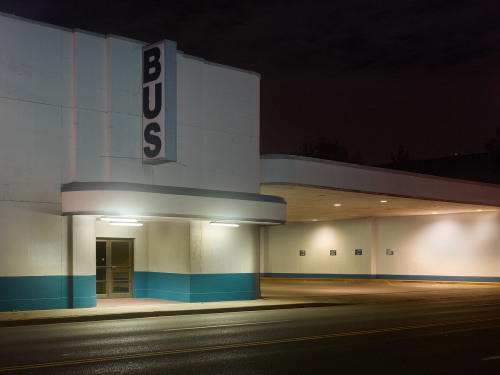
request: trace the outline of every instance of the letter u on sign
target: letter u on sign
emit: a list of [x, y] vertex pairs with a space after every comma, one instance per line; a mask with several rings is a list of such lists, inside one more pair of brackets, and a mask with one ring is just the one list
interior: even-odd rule
[[143, 135], [142, 146], [143, 163], [153, 164], [177, 161], [177, 76], [177, 47], [175, 42], [164, 40], [164, 41], [143, 47], [142, 104], [142, 116], [143, 120], [142, 131]]

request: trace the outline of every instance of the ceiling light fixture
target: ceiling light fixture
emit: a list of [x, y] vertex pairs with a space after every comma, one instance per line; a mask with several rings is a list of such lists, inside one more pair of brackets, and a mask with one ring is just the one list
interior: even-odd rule
[[342, 205], [339, 203], [335, 203], [334, 205], [335, 207], [339, 207]]
[[135, 226], [139, 227], [144, 225], [142, 223], [134, 222], [136, 223], [130, 222], [110, 222], [110, 225], [119, 226]]
[[209, 225], [217, 226], [234, 227], [239, 227], [239, 224], [235, 223], [225, 222], [213, 221], [209, 223], [211, 224]]
[[113, 222], [132, 223], [138, 223], [138, 221], [137, 219], [129, 218], [122, 218], [106, 217], [102, 217], [101, 219], [102, 221]]
[[385, 200], [381, 200], [380, 203], [386, 203], [389, 201]]

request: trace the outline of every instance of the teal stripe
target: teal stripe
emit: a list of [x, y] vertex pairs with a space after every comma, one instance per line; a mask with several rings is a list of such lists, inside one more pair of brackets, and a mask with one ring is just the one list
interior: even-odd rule
[[273, 278], [285, 278], [334, 279], [362, 279], [371, 280], [369, 279], [386, 280], [413, 281], [433, 281], [456, 282], [500, 282], [500, 277], [467, 276], [454, 276], [432, 275], [403, 275], [381, 274], [374, 275], [368, 274], [327, 274], [305, 273], [262, 273], [260, 277]]
[[208, 302], [238, 300], [248, 300], [260, 298], [260, 275], [256, 273], [226, 274], [184, 274], [149, 272], [134, 272], [134, 297], [139, 298], [147, 297], [184, 302]]
[[461, 282], [500, 282], [500, 277], [469, 276], [452, 276], [430, 275], [400, 275], [382, 274], [377, 275], [377, 279], [398, 280], [423, 281], [438, 281]]
[[83, 308], [94, 307], [97, 305], [96, 294], [96, 275], [84, 276], [77, 275], [71, 277], [73, 281], [72, 308]]
[[238, 300], [250, 300], [260, 298], [260, 275], [253, 273], [245, 273], [241, 274], [195, 274], [191, 275], [191, 302], [208, 302]]
[[50, 276], [32, 276], [0, 277], [0, 311], [23, 310], [33, 310], [62, 309], [76, 307], [91, 307], [96, 306], [95, 281], [95, 276], [76, 276], [52, 275]]
[[134, 287], [133, 296], [136, 298], [148, 298], [148, 272], [139, 271], [135, 271], [134, 274], [134, 284], [133, 282]]
[[376, 279], [375, 275], [365, 274], [330, 274], [308, 273], [262, 273], [260, 277], [275, 278], [316, 278], [320, 279], [325, 278], [354, 279]]

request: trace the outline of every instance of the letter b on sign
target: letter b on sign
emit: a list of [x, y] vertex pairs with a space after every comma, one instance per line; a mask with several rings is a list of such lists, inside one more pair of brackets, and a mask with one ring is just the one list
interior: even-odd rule
[[143, 84], [146, 84], [156, 80], [160, 77], [161, 71], [161, 66], [160, 59], [162, 54], [160, 48], [156, 47], [143, 51]]
[[142, 142], [143, 152], [143, 163], [153, 164], [173, 161], [177, 161], [177, 102], [176, 98], [177, 48], [175, 42], [165, 40], [143, 48], [142, 106], [143, 120], [143, 138]]

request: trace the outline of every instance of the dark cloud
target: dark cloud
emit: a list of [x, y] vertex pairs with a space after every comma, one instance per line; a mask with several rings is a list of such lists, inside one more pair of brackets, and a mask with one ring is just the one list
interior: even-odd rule
[[498, 26], [500, 2], [487, 0], [212, 0], [159, 1], [145, 0], [95, 1], [4, 0], [0, 5], [1, 11], [70, 28], [80, 28], [105, 34], [111, 33], [150, 42], [166, 39], [176, 40], [180, 50], [213, 61], [259, 72], [262, 76], [262, 93], [261, 146], [263, 152], [289, 152], [299, 148], [300, 142], [322, 135], [336, 137], [364, 155], [371, 162], [386, 161], [402, 142], [414, 157], [441, 156], [446, 153], [482, 151], [482, 147], [497, 126], [500, 113], [496, 100], [499, 96], [500, 30]]

